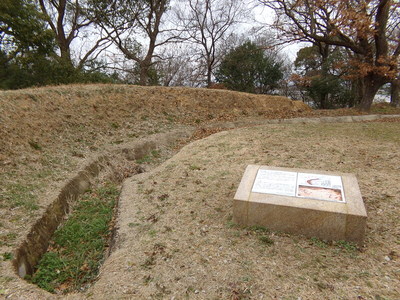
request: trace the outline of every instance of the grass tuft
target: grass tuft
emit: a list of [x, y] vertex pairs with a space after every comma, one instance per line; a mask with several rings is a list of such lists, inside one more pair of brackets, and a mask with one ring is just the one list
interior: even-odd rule
[[196, 165], [190, 165], [189, 168], [191, 170], [201, 170], [201, 167], [200, 167]]
[[4, 252], [6, 253], [3, 253], [3, 260], [11, 260], [13, 257], [12, 253], [8, 252]]
[[269, 229], [263, 226], [255, 225], [248, 227], [248, 230], [251, 231], [252, 231], [258, 234], [269, 233], [270, 231]]
[[28, 142], [31, 147], [36, 150], [42, 150], [42, 146], [35, 141], [31, 140]]
[[270, 233], [270, 230], [264, 226], [254, 225], [255, 226], [250, 226], [246, 228], [249, 234], [253, 234], [257, 236], [259, 241], [263, 244], [267, 246], [271, 246], [274, 244], [274, 240], [267, 235]]
[[336, 246], [347, 251], [348, 252], [356, 252], [358, 249], [357, 245], [354, 243], [346, 241], [341, 240], [336, 242]]
[[316, 237], [312, 237], [310, 240], [310, 244], [318, 247], [322, 249], [328, 247], [328, 243], [327, 242]]
[[143, 158], [137, 160], [138, 165], [139, 164], [150, 163], [154, 163], [155, 160], [161, 157], [160, 151], [158, 150], [152, 150], [149, 154], [145, 155]]
[[274, 244], [274, 241], [269, 237], [265, 235], [263, 235], [259, 237], [259, 239], [261, 243], [269, 246]]

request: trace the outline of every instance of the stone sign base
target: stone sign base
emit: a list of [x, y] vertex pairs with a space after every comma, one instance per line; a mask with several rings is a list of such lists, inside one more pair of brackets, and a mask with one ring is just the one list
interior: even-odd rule
[[[304, 235], [308, 237], [315, 237], [326, 240], [343, 240], [363, 244], [367, 215], [356, 178], [353, 174], [335, 173], [312, 170], [280, 168], [267, 166], [248, 165], [234, 198], [233, 209], [233, 216], [236, 223], [246, 226], [263, 226], [275, 231]], [[279, 189], [284, 189], [285, 185], [282, 180], [291, 179], [292, 174], [303, 174], [305, 184], [300, 186], [301, 179], [293, 179], [298, 187], [295, 194], [290, 196], [280, 194]], [[309, 184], [306, 188], [336, 191], [343, 194], [339, 199], [326, 197], [319, 199], [313, 194], [301, 194], [300, 189]], [[329, 185], [329, 178], [341, 179], [340, 189], [333, 189], [311, 186], [315, 181], [323, 186]], [[272, 174], [283, 174], [280, 179], [272, 178]], [[307, 195], [311, 195], [309, 199]]]

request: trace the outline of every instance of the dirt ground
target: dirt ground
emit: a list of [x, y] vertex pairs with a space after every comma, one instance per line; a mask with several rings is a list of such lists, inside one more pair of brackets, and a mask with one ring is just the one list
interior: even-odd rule
[[[177, 88], [155, 88], [109, 85], [52, 87], [0, 93], [0, 198], [0, 248], [1, 260], [0, 295], [17, 298], [28, 293], [33, 298], [54, 297], [12, 275], [9, 255], [25, 237], [30, 227], [49, 204], [48, 193], [57, 188], [92, 155], [109, 147], [179, 128], [196, 131], [192, 137], [175, 145], [175, 151], [187, 144], [177, 155], [158, 166], [148, 165], [148, 172], [124, 181], [118, 224], [120, 232], [116, 249], [106, 261], [97, 282], [83, 294], [71, 294], [68, 298], [139, 299], [365, 299], [398, 299], [400, 294], [400, 238], [399, 225], [400, 119], [392, 119], [388, 122], [373, 122], [342, 124], [285, 124], [250, 127], [221, 132], [193, 143], [187, 143], [221, 130], [211, 125], [227, 121], [249, 121], [279, 118], [352, 115], [359, 114], [353, 110], [312, 111], [300, 102], [293, 102], [282, 97], [260, 96], [225, 91]], [[246, 165], [250, 163], [353, 173], [357, 176], [369, 216], [365, 246], [358, 249], [349, 244], [332, 243], [274, 232], [267, 233], [236, 226], [232, 221], [232, 199]], [[381, 105], [374, 108], [376, 113], [396, 114], [400, 112]], [[166, 150], [157, 164], [175, 152]]]

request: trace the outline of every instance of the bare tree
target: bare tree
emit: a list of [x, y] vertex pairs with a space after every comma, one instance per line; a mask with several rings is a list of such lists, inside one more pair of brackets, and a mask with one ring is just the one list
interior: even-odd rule
[[169, 43], [179, 40], [179, 34], [172, 34], [172, 29], [167, 27], [164, 21], [165, 16], [170, 4], [170, 0], [130, 0], [126, 1], [120, 0], [114, 0], [105, 7], [100, 8], [108, 13], [102, 14], [100, 23], [105, 30], [109, 31], [114, 43], [123, 54], [126, 59], [134, 63], [134, 73], [138, 75], [136, 82], [142, 85], [146, 85], [154, 83], [152, 78], [154, 74], [156, 60], [161, 58], [156, 50], [160, 47]]
[[96, 25], [96, 20], [94, 16], [90, 14], [89, 4], [87, 1], [71, 0], [37, 0], [41, 10], [45, 17], [46, 21], [53, 32], [59, 49], [59, 56], [62, 62], [72, 67], [82, 69], [86, 62], [91, 59], [96, 59], [99, 53], [110, 45], [110, 42], [107, 35], [104, 35], [104, 32], [98, 32], [95, 39], [88, 48], [83, 51], [79, 57], [73, 58], [72, 53], [71, 46], [74, 41], [80, 40], [82, 50], [84, 42], [87, 41], [85, 30], [93, 30]]
[[178, 14], [178, 18], [182, 23], [183, 27], [187, 34], [190, 41], [194, 44], [198, 45], [200, 50], [199, 55], [205, 70], [205, 81], [208, 87], [212, 84], [213, 72], [220, 60], [219, 50], [219, 46], [232, 32], [234, 25], [238, 24], [243, 19], [245, 12], [245, 8], [243, 1], [233, 0], [190, 0], [180, 3], [185, 7]]
[[280, 30], [282, 37], [289, 41], [308, 41], [317, 46], [324, 45], [332, 45], [345, 48], [351, 53], [352, 60], [343, 63], [343, 68], [345, 68], [349, 75], [358, 80], [359, 102], [360, 110], [368, 111], [379, 88], [386, 83], [391, 82], [398, 76], [398, 70], [400, 50], [400, 38], [399, 34], [400, 20], [399, 15], [400, 5], [398, 1], [384, 0], [363, 0], [357, 1], [323, 0], [259, 0], [265, 5], [274, 9], [277, 15], [274, 27]]
[[164, 86], [196, 86], [198, 82], [198, 78], [199, 74], [197, 73], [195, 68], [196, 64], [193, 58], [193, 50], [185, 43], [181, 43], [177, 44], [171, 44], [165, 46], [160, 54], [163, 58], [162, 60], [158, 60], [155, 65], [156, 70], [159, 75], [160, 84]]

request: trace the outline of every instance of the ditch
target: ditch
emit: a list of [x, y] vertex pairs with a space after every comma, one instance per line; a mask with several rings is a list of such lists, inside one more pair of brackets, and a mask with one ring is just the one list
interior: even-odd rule
[[118, 203], [121, 184], [124, 179], [145, 171], [142, 164], [151, 168], [171, 156], [176, 142], [188, 137], [188, 132], [176, 131], [166, 134], [157, 134], [143, 141], [120, 145], [106, 154], [98, 156], [86, 165], [71, 179], [65, 184], [56, 197], [32, 227], [25, 239], [15, 251], [13, 263], [16, 273], [22, 278], [51, 293], [64, 294], [83, 291], [93, 283], [98, 276], [100, 266], [111, 252], [115, 236], [115, 229], [114, 224], [117, 217]]

